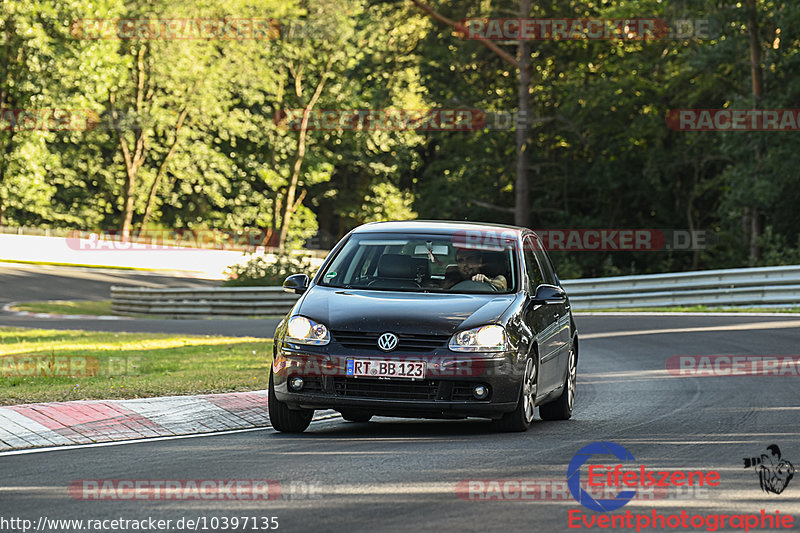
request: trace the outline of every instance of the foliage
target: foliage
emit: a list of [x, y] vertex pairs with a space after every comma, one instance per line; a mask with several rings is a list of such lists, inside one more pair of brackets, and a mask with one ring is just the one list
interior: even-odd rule
[[[321, 89], [314, 110], [465, 108], [514, 113], [518, 105], [516, 71], [478, 41], [464, 39], [410, 3], [369, 0], [148, 1], [6, 0], [0, 8], [0, 109], [87, 109], [101, 117], [98, 125], [86, 131], [20, 131], [0, 126], [0, 225], [108, 229], [149, 226], [178, 229], [262, 230], [268, 245], [332, 247], [348, 230], [366, 221], [415, 218], [513, 222], [515, 157], [514, 128], [455, 132], [310, 130], [304, 135], [275, 121], [282, 111], [310, 106], [316, 87]], [[524, 155], [530, 178], [530, 208], [534, 229], [605, 228], [699, 229], [716, 234], [715, 246], [692, 252], [588, 252], [552, 254], [563, 278], [795, 262], [800, 253], [796, 212], [800, 200], [798, 132], [684, 132], [667, 129], [664, 118], [670, 109], [737, 108], [792, 109], [800, 94], [800, 43], [793, 28], [800, 26], [800, 4], [787, 0], [757, 0], [764, 96], [757, 103], [752, 96], [746, 2], [637, 0], [629, 2], [548, 0], [534, 3], [531, 17], [710, 19], [711, 37], [641, 41], [569, 40], [536, 41], [532, 51], [530, 150]], [[75, 35], [73, 23], [81, 19], [249, 18], [275, 18], [291, 29], [276, 39], [86, 39]], [[430, 7], [451, 19], [517, 16], [518, 1], [483, 2], [428, 0]], [[759, 256], [750, 257], [748, 213], [756, 213]], [[515, 42], [499, 42], [503, 50], [516, 54]]]
[[312, 278], [316, 271], [309, 256], [296, 254], [289, 252], [277, 252], [268, 256], [262, 255], [254, 255], [244, 262], [229, 267], [226, 272], [228, 278], [223, 284], [227, 286], [281, 286], [287, 276], [295, 274], [305, 274]]

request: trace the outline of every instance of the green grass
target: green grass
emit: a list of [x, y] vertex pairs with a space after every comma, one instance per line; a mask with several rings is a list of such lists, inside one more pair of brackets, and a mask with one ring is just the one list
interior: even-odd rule
[[0, 328], [0, 405], [12, 405], [21, 403], [91, 399], [114, 399], [256, 390], [267, 389], [269, 368], [272, 358], [272, 339], [139, 333], [121, 333], [45, 330], [17, 328]]
[[70, 301], [54, 300], [55, 301], [33, 302], [24, 302], [13, 305], [12, 309], [18, 311], [24, 311], [38, 313], [43, 313], [75, 315], [112, 315], [110, 300], [91, 301], [87, 300]]
[[[32, 302], [24, 302], [16, 303], [11, 309], [17, 311], [24, 311], [36, 313], [44, 313], [68, 315], [92, 315], [96, 316], [105, 315], [114, 315], [111, 308], [111, 300], [94, 301], [82, 300], [71, 301], [56, 300], [52, 301]], [[278, 319], [283, 318], [283, 314], [282, 315], [248, 316], [234, 317], [232, 318], [253, 319]], [[132, 315], [134, 318], [151, 318], [164, 319], [164, 316], [143, 314]]]
[[788, 308], [757, 308], [735, 307], [710, 307], [699, 305], [695, 306], [656, 307], [626, 308], [618, 308], [596, 309], [579, 310], [575, 312], [596, 312], [600, 313], [607, 312], [707, 312], [749, 313], [800, 313], [800, 307]]

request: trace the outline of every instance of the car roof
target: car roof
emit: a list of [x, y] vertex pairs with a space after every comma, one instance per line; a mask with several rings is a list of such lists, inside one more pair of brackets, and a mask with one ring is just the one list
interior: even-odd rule
[[450, 234], [460, 231], [484, 231], [488, 232], [509, 231], [519, 234], [530, 230], [521, 227], [498, 224], [476, 222], [431, 220], [413, 220], [409, 221], [374, 222], [365, 224], [354, 229], [353, 233], [357, 234], [366, 233], [391, 232], [404, 233], [417, 233], [422, 232]]

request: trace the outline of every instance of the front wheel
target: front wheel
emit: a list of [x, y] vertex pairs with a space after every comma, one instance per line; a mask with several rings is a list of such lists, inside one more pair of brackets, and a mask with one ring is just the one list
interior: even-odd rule
[[574, 403], [576, 387], [577, 358], [574, 347], [570, 347], [568, 369], [564, 385], [564, 389], [560, 397], [553, 401], [539, 407], [540, 417], [544, 420], [566, 420], [570, 419], [572, 414]]
[[520, 395], [517, 406], [513, 412], [504, 414], [502, 418], [495, 421], [495, 425], [498, 430], [504, 432], [522, 432], [527, 430], [530, 426], [534, 418], [535, 408], [535, 402], [537, 391], [537, 367], [534, 357], [529, 357], [526, 363]]
[[315, 410], [309, 409], [291, 410], [287, 404], [278, 400], [275, 394], [274, 380], [272, 370], [270, 373], [268, 395], [268, 408], [270, 420], [273, 428], [280, 432], [295, 433], [303, 432], [309, 425]]

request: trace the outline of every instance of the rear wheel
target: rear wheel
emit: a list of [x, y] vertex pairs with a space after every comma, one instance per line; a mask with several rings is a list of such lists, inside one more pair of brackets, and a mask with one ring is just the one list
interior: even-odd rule
[[340, 414], [345, 421], [362, 423], [369, 422], [372, 417], [373, 416], [369, 414], [357, 413], [344, 412]]
[[544, 420], [566, 420], [571, 418], [574, 403], [576, 387], [577, 359], [577, 355], [573, 347], [570, 347], [568, 369], [564, 385], [564, 389], [560, 397], [553, 401], [539, 407], [540, 417]]
[[495, 426], [499, 431], [508, 432], [519, 432], [526, 431], [530, 426], [534, 418], [535, 410], [535, 400], [537, 392], [537, 365], [533, 357], [529, 357], [527, 361], [523, 377], [523, 381], [517, 406], [513, 412], [504, 414], [502, 418], [495, 421]]
[[309, 425], [315, 411], [311, 409], [304, 409], [296, 410], [290, 409], [286, 403], [278, 400], [275, 394], [274, 380], [272, 370], [270, 373], [268, 395], [268, 408], [270, 420], [273, 428], [280, 432], [297, 433], [303, 432]]

